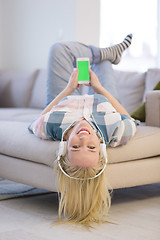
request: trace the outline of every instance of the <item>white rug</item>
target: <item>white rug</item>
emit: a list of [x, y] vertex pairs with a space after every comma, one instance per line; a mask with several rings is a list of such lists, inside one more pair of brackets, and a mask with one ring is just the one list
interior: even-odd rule
[[32, 197], [27, 197], [15, 198], [8, 200], [0, 201], [0, 240], [52, 240], [56, 239], [61, 240], [104, 240], [160, 240], [160, 184], [152, 184], [154, 185], [149, 185], [131, 188], [115, 190], [113, 194], [112, 203], [109, 220], [117, 224], [103, 224], [92, 229], [88, 230], [76, 225], [58, 225], [54, 224], [54, 228], [51, 228], [52, 223], [57, 221], [58, 215], [58, 202], [57, 193], [37, 195], [32, 195]]

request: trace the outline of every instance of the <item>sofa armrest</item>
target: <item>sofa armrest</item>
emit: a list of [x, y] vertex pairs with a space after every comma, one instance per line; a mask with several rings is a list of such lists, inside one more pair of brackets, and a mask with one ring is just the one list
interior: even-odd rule
[[156, 91], [151, 91], [147, 93], [146, 98], [146, 125], [151, 126], [160, 127], [160, 90], [154, 90]]

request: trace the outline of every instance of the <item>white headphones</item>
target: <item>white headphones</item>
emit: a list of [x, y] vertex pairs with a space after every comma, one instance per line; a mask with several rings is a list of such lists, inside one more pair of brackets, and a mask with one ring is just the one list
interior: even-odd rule
[[89, 178], [80, 178], [72, 177], [68, 174], [66, 173], [62, 167], [60, 161], [61, 157], [65, 156], [67, 148], [67, 142], [62, 140], [64, 139], [63, 138], [65, 134], [72, 125], [74, 125], [74, 123], [68, 127], [63, 133], [61, 142], [59, 143], [59, 147], [56, 161], [58, 162], [58, 165], [60, 169], [67, 177], [78, 180], [84, 180], [93, 179], [99, 176], [104, 170], [106, 166], [108, 160], [107, 158], [107, 154], [105, 141], [102, 133], [98, 126], [96, 125], [98, 127], [99, 131], [99, 133], [97, 134], [100, 139], [102, 139], [102, 143], [100, 143], [100, 151], [101, 157], [104, 157], [105, 158], [105, 162], [103, 167], [100, 172], [93, 177]]
[[[66, 141], [62, 141], [59, 143], [59, 147], [57, 156], [57, 160], [61, 160], [60, 159], [61, 156], [65, 156], [67, 147], [66, 144], [67, 146], [67, 142]], [[103, 158], [107, 159], [106, 144], [104, 143], [100, 143], [100, 151], [101, 157], [105, 157]]]

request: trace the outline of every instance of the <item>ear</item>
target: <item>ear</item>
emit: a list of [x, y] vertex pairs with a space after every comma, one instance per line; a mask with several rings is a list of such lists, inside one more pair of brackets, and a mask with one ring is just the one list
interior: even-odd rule
[[105, 143], [101, 143], [100, 146], [100, 153], [103, 158], [104, 156], [106, 163], [107, 161], [107, 157], [106, 144]]

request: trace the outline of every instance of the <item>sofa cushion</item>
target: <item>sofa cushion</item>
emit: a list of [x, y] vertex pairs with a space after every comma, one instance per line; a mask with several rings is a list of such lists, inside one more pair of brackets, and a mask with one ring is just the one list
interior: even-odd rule
[[26, 122], [30, 121], [30, 122], [37, 118], [41, 112], [42, 111], [41, 109], [29, 108], [0, 108], [0, 120], [13, 121], [22, 121]]
[[119, 96], [119, 100], [124, 107], [126, 108], [129, 113], [131, 113], [138, 107], [139, 107], [142, 102], [145, 85], [145, 81], [146, 73], [131, 72], [119, 71], [115, 70], [115, 74], [117, 81], [117, 87]]
[[[34, 135], [29, 132], [27, 128], [30, 122], [26, 122], [0, 121], [0, 153], [18, 158], [21, 158], [29, 161], [41, 163], [49, 166], [53, 166], [53, 163], [56, 158], [56, 152], [58, 148], [58, 141], [41, 140]], [[160, 155], [160, 147], [159, 143], [160, 135], [160, 128], [152, 127], [140, 126], [137, 127], [137, 131], [135, 136], [128, 144], [124, 146], [120, 146], [116, 148], [111, 148], [111, 147], [107, 149], [108, 155], [109, 163], [114, 163], [128, 161], [150, 157]]]
[[5, 71], [0, 71], [0, 107], [28, 107], [29, 100], [31, 96], [31, 92], [37, 72], [37, 71], [32, 72], [34, 73], [19, 72], [11, 71], [7, 71], [3, 70]]
[[141, 104], [135, 111], [131, 113], [131, 117], [137, 120], [140, 120], [141, 122], [145, 122], [145, 117], [146, 113], [145, 112], [145, 102]]
[[43, 109], [46, 105], [46, 70], [38, 70], [38, 73], [35, 80], [32, 91], [32, 95], [30, 100], [29, 105], [28, 107], [33, 108], [39, 108]]
[[56, 151], [58, 146], [58, 142], [55, 142], [46, 140], [42, 140], [38, 138], [34, 135], [29, 132], [28, 129], [29, 122], [4, 121], [0, 121], [0, 153], [10, 156], [22, 159], [29, 161], [41, 163], [47, 165], [52, 166], [53, 162], [56, 157]]
[[[145, 122], [146, 113], [145, 108], [145, 102], [143, 102], [131, 115], [131, 117], [137, 120], [139, 120], [143, 122]], [[156, 86], [155, 86], [153, 90], [160, 90], [160, 80]]]
[[143, 103], [145, 100], [146, 94], [150, 91], [154, 89], [154, 88], [158, 83], [160, 80], [160, 69], [156, 68], [151, 68], [153, 69], [148, 69], [146, 76], [145, 88], [143, 96]]
[[156, 127], [144, 126], [137, 126], [137, 131], [134, 137], [125, 145], [114, 148], [108, 150], [109, 159], [110, 163], [115, 163], [122, 162], [139, 159], [143, 159], [146, 158], [160, 155], [160, 128]]

